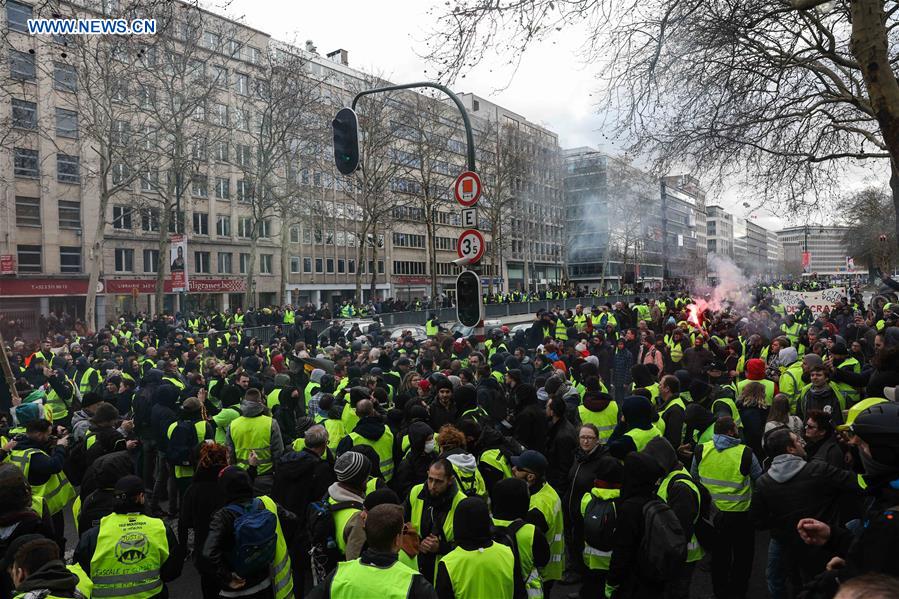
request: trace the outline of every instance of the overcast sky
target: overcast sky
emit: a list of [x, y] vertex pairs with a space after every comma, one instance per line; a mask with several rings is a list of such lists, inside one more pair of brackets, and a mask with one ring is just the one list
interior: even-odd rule
[[[429, 8], [444, 5], [443, 0], [391, 0], [387, 2], [348, 0], [333, 4], [328, 3], [276, 0], [231, 0], [225, 9], [209, 0], [203, 3], [214, 11], [235, 18], [242, 17], [247, 24], [282, 40], [302, 43], [312, 39], [321, 55], [340, 48], [348, 50], [350, 66], [365, 71], [383, 73], [388, 79], [400, 83], [426, 78], [427, 64], [417, 56], [424, 51], [424, 41], [432, 22], [427, 13]], [[584, 39], [583, 32], [567, 31], [556, 40], [532, 48], [523, 58], [516, 73], [501, 57], [481, 65], [454, 86], [455, 91], [477, 93], [558, 133], [562, 148], [588, 145], [612, 154], [619, 153], [614, 144], [604, 137], [593, 91], [597, 88], [595, 65], [584, 65], [578, 56], [578, 41]], [[741, 216], [747, 216], [747, 211], [733, 193], [726, 192], [717, 197], [710, 196], [707, 202], [720, 204]], [[763, 226], [776, 230], [787, 223], [764, 209], [756, 209], [749, 217]]]

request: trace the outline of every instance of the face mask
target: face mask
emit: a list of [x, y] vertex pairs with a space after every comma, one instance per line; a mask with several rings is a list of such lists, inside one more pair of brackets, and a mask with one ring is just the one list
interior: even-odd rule
[[426, 442], [424, 446], [424, 452], [427, 453], [434, 453], [436, 448], [436, 443], [433, 438], [432, 438], [427, 441]]

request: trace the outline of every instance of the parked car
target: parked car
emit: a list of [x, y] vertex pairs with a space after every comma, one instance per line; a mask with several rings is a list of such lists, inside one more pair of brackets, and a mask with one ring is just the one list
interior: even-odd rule
[[385, 335], [389, 335], [391, 341], [396, 342], [402, 337], [405, 332], [411, 332], [413, 339], [417, 342], [419, 342], [427, 339], [426, 328], [420, 325], [394, 325], [383, 329]]

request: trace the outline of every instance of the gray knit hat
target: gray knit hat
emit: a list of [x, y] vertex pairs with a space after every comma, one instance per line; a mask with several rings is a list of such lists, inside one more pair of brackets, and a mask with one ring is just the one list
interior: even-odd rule
[[371, 465], [366, 457], [360, 453], [353, 451], [348, 451], [337, 458], [334, 468], [336, 476], [338, 482], [344, 482], [363, 477], [367, 477], [371, 469]]

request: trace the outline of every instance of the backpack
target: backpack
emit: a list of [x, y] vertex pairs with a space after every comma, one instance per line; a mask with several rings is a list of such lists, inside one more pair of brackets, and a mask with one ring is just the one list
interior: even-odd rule
[[698, 542], [705, 552], [710, 554], [715, 544], [717, 535], [714, 523], [714, 504], [712, 500], [711, 495], [706, 486], [691, 476], [683, 475], [678, 475], [673, 478], [670, 484], [672, 484], [679, 480], [690, 480], [700, 492], [700, 501], [699, 514], [694, 526], [694, 533]]
[[491, 525], [491, 537], [494, 541], [507, 546], [512, 550], [514, 561], [514, 590], [513, 599], [527, 599], [527, 592], [524, 579], [522, 577], [520, 555], [516, 534], [526, 523], [524, 520], [518, 519], [505, 526]]
[[587, 505], [584, 514], [584, 538], [586, 543], [596, 549], [609, 552], [612, 548], [612, 541], [617, 521], [617, 510], [614, 499], [609, 499], [593, 496]]
[[311, 503], [307, 509], [307, 516], [306, 525], [311, 548], [309, 553], [310, 555], [314, 584], [318, 584], [323, 581], [343, 557], [338, 548], [334, 513], [341, 510], [350, 508], [362, 510], [364, 505], [355, 501], [343, 501], [331, 504], [326, 498], [319, 501]]
[[639, 551], [639, 574], [655, 581], [662, 582], [673, 580], [680, 574], [687, 558], [687, 540], [683, 529], [674, 511], [664, 502], [658, 499], [652, 499], [643, 506], [644, 530]]
[[167, 460], [171, 465], [178, 466], [191, 466], [193, 453], [201, 440], [197, 438], [197, 432], [193, 421], [180, 420], [176, 425], [168, 442], [165, 453]]
[[88, 467], [86, 452], [87, 454], [87, 438], [83, 437], [68, 449], [64, 465], [63, 471], [66, 477], [73, 486], [81, 486]]
[[248, 507], [232, 504], [225, 506], [227, 510], [235, 514], [234, 527], [234, 546], [228, 557], [228, 561], [234, 572], [243, 577], [255, 574], [268, 569], [274, 561], [277, 541], [277, 516], [265, 507], [260, 499], [255, 498]]

